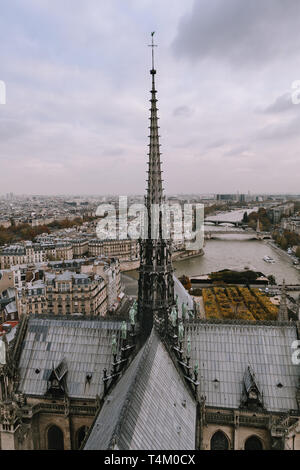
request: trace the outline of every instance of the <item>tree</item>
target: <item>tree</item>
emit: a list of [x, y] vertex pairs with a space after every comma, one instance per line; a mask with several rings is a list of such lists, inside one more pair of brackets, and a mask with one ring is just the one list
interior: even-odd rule
[[286, 250], [288, 248], [289, 244], [285, 236], [283, 235], [280, 240], [280, 245], [282, 249]]
[[183, 276], [179, 278], [180, 282], [181, 282], [185, 289], [189, 291], [191, 288], [191, 282], [189, 278], [190, 277], [188, 277], [184, 275]]
[[296, 250], [296, 255], [299, 259], [300, 257], [300, 246], [298, 246]]
[[267, 277], [269, 281], [270, 286], [271, 285], [276, 285], [276, 280], [274, 276], [275, 275], [270, 275]]
[[258, 212], [252, 212], [248, 215], [249, 225], [251, 228], [256, 229], [257, 223], [257, 219], [259, 219], [260, 223], [261, 230], [264, 231], [269, 231], [272, 225], [271, 221], [268, 216], [265, 208], [259, 208]]
[[249, 220], [248, 213], [246, 212], [245, 211], [243, 217], [242, 222], [246, 224], [247, 224]]

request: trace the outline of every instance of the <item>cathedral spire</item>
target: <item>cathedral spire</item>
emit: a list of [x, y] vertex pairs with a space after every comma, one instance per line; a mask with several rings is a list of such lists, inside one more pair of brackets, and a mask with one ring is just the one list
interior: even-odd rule
[[150, 73], [152, 78], [150, 120], [150, 127], [148, 161], [148, 176], [145, 203], [147, 210], [148, 225], [147, 236], [145, 239], [140, 239], [140, 259], [139, 278], [138, 301], [138, 317], [141, 328], [141, 335], [144, 341], [149, 336], [153, 325], [163, 334], [166, 334], [168, 323], [168, 317], [174, 304], [174, 284], [171, 251], [171, 240], [163, 238], [162, 231], [163, 215], [161, 207], [164, 202], [162, 183], [162, 175], [160, 155], [158, 116], [155, 82], [156, 71], [154, 67], [154, 47], [156, 47], [153, 40], [154, 33], [153, 31], [151, 44], [152, 52], [152, 66]]
[[150, 136], [148, 159], [148, 180], [146, 204], [149, 211], [151, 204], [161, 204], [163, 200], [163, 196], [160, 153], [159, 134], [158, 117], [157, 100], [156, 96], [155, 79], [156, 71], [154, 67], [154, 47], [158, 47], [154, 43], [153, 37], [155, 32], [151, 33], [152, 39], [152, 44], [148, 47], [152, 47], [152, 67], [150, 71], [152, 78], [151, 100], [150, 101], [151, 105], [150, 112], [150, 127], [149, 125], [150, 132]]

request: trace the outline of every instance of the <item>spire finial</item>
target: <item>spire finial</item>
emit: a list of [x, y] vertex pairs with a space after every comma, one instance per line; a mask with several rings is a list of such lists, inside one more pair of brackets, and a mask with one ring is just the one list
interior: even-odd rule
[[147, 47], [151, 47], [152, 49], [152, 67], [151, 71], [152, 71], [156, 70], [154, 68], [154, 47], [156, 47], [158, 46], [154, 44], [154, 36], [155, 32], [151, 32], [151, 37], [152, 41], [150, 45]]

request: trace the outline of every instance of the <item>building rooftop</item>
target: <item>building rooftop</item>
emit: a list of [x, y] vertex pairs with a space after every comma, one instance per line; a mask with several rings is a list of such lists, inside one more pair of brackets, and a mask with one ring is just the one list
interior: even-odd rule
[[[99, 319], [63, 318], [65, 319], [29, 317], [28, 326], [24, 339], [19, 363], [20, 379], [19, 391], [29, 395], [43, 396], [47, 391], [47, 381], [50, 371], [64, 359], [67, 365], [68, 371], [66, 378], [67, 392], [70, 397], [81, 398], [95, 398], [103, 393], [103, 369], [110, 367], [112, 360], [111, 344], [113, 334], [115, 334], [119, 343], [121, 334], [121, 321], [104, 321]], [[87, 374], [91, 374], [92, 378], [88, 384], [86, 378]]]
[[125, 373], [106, 398], [103, 406], [93, 425], [92, 430], [83, 449], [90, 450], [115, 449], [122, 450], [126, 449], [139, 450], [188, 450], [195, 449], [196, 435], [196, 402], [186, 385], [156, 332], [152, 329], [152, 333]]
[[192, 348], [191, 353], [191, 363], [199, 362], [199, 392], [206, 397], [206, 405], [211, 406], [231, 408], [239, 408], [243, 389], [243, 377], [247, 367], [251, 366], [260, 385], [265, 408], [270, 411], [279, 412], [285, 412], [289, 410], [297, 410], [296, 391], [300, 375], [300, 365], [294, 365], [292, 361], [292, 343], [298, 339], [295, 325], [270, 323], [269, 325], [258, 323], [254, 325], [240, 322], [213, 322], [200, 321], [189, 323], [185, 328], [185, 341], [190, 335]]

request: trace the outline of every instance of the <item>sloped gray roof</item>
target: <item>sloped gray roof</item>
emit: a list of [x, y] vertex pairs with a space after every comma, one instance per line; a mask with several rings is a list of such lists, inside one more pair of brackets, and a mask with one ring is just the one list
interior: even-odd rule
[[61, 281], [70, 281], [72, 278], [73, 277], [73, 273], [70, 271], [67, 270], [65, 271], [61, 274], [56, 275], [56, 280]]
[[149, 338], [128, 369], [107, 397], [105, 402], [93, 426], [84, 448], [86, 450], [118, 449], [123, 450], [190, 450], [195, 449], [196, 411], [196, 403], [186, 386], [173, 363], [165, 347], [154, 330], [153, 330]]
[[15, 289], [11, 287], [8, 287], [4, 292], [3, 290], [2, 294], [0, 294], [0, 297], [7, 298], [11, 298], [15, 297]]
[[11, 314], [17, 312], [17, 308], [16, 303], [17, 302], [14, 301], [10, 302], [10, 303], [6, 305], [5, 309], [7, 314]]
[[[192, 347], [191, 356], [191, 364], [199, 363], [199, 393], [206, 396], [206, 404], [210, 406], [234, 408], [239, 408], [243, 389], [243, 379], [246, 368], [250, 365], [254, 372], [260, 387], [260, 391], [263, 395], [264, 406], [270, 411], [281, 412], [298, 409], [296, 399], [296, 390], [300, 374], [300, 366], [292, 364], [292, 344], [297, 338], [296, 327], [291, 325], [274, 325], [220, 323], [206, 322], [194, 322], [185, 325], [185, 342], [190, 334]], [[282, 383], [282, 387], [277, 386]]]
[[[19, 390], [29, 395], [44, 395], [47, 390], [47, 379], [51, 370], [58, 365], [64, 359], [67, 365], [68, 371], [66, 378], [67, 390], [70, 397], [83, 398], [94, 398], [103, 392], [103, 368], [110, 368], [112, 361], [111, 343], [113, 334], [116, 334], [118, 343], [121, 335], [121, 321], [106, 321], [95, 319], [70, 319], [66, 317], [66, 319], [54, 319], [30, 318], [22, 347], [22, 351], [19, 363], [20, 379]], [[93, 374], [89, 384], [86, 380], [86, 374]]]

